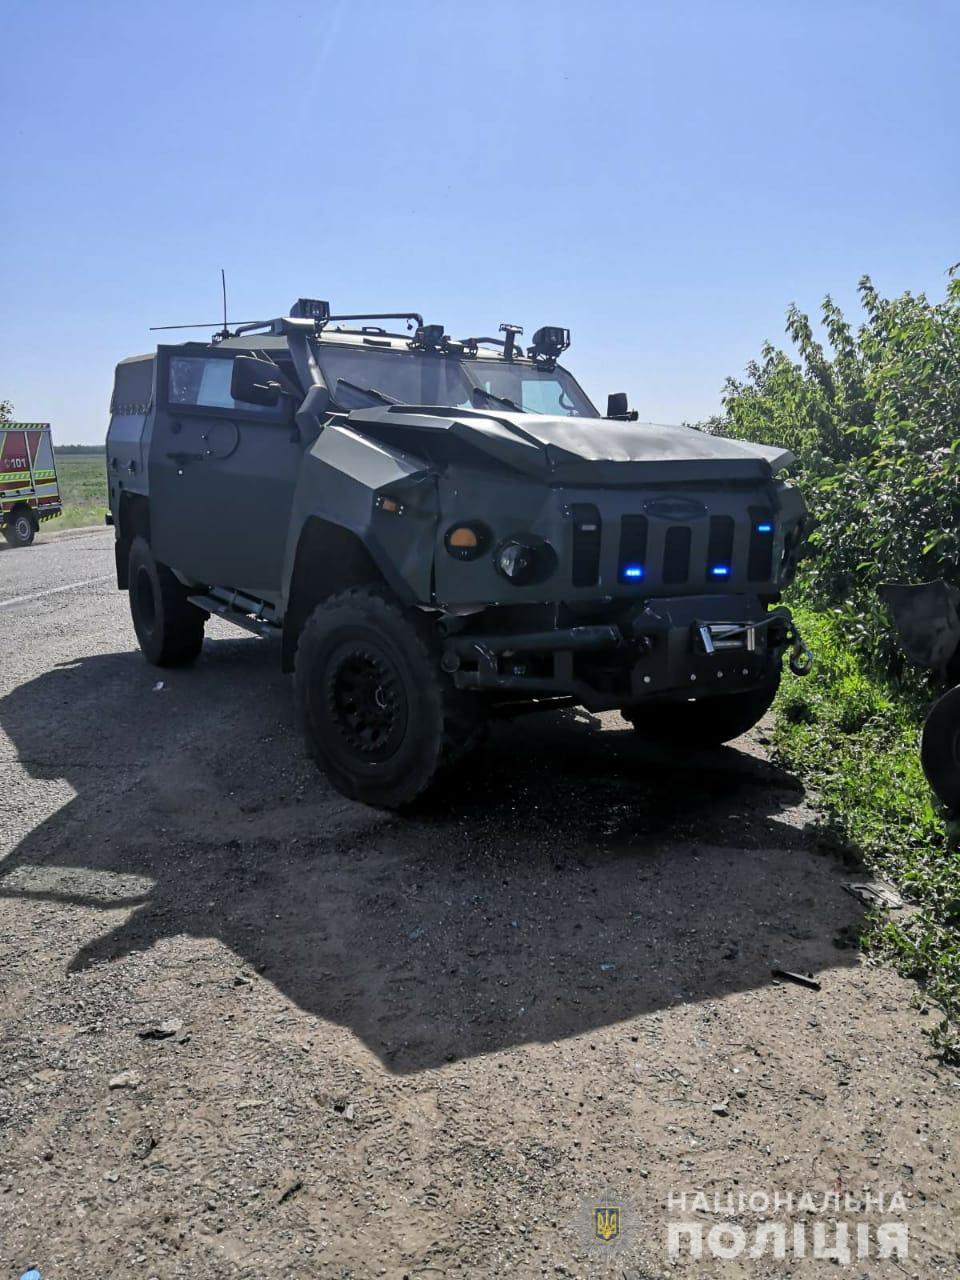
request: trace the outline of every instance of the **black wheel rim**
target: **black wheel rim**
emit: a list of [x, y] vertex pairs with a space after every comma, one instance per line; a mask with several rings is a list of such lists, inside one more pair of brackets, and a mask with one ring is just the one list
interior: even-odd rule
[[324, 669], [323, 694], [325, 717], [334, 739], [331, 744], [338, 754], [355, 764], [375, 764], [388, 759], [396, 753], [404, 737], [407, 721], [407, 700], [400, 674], [390, 657], [376, 645], [354, 643], [341, 645], [331, 656]]
[[20, 541], [28, 541], [32, 531], [32, 526], [28, 518], [24, 516], [17, 517], [14, 527], [15, 533]]

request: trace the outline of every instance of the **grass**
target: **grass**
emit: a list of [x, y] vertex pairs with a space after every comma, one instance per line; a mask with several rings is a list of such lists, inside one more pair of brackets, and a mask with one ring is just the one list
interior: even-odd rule
[[105, 454], [101, 449], [95, 453], [64, 453], [57, 451], [57, 468], [63, 503], [63, 512], [60, 516], [44, 524], [44, 530], [53, 530], [103, 524], [108, 505]]
[[918, 746], [925, 705], [861, 667], [838, 614], [799, 607], [794, 614], [818, 662], [807, 680], [785, 680], [778, 697], [775, 748], [780, 759], [807, 780], [818, 797], [824, 833], [835, 844], [858, 853], [870, 870], [895, 885], [914, 907], [891, 918], [871, 915], [863, 941], [866, 950], [891, 959], [902, 973], [917, 980], [944, 1015], [931, 1034], [935, 1049], [948, 1061], [960, 1062], [960, 852], [932, 798], [921, 769]]

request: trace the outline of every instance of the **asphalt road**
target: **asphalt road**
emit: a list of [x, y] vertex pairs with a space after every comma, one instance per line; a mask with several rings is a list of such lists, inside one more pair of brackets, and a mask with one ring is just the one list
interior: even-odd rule
[[[957, 1078], [931, 1061], [911, 986], [848, 947], [861, 910], [843, 884], [858, 873], [815, 848], [808, 809], [796, 783], [767, 761], [758, 736], [713, 754], [673, 760], [641, 753], [619, 717], [570, 713], [506, 725], [412, 816], [386, 815], [339, 798], [304, 757], [276, 647], [212, 621], [202, 657], [190, 671], [156, 672], [136, 652], [124, 597], [113, 586], [111, 530], [43, 536], [33, 548], [0, 555], [0, 1278], [39, 1266], [44, 1279], [326, 1276], [786, 1275], [791, 1266], [771, 1256], [668, 1258], [668, 1224], [689, 1218], [705, 1230], [726, 1220], [677, 1196], [901, 1191], [911, 1255], [898, 1263], [856, 1256], [855, 1227], [892, 1216], [847, 1210], [855, 1276], [957, 1274]], [[622, 1207], [620, 1245], [591, 1244], [591, 1212], [605, 1202]], [[773, 967], [817, 974], [820, 991], [773, 980]], [[806, 1258], [803, 1274], [838, 1274], [831, 1261]], [[764, 1215], [749, 1208], [734, 1219], [752, 1233]]]

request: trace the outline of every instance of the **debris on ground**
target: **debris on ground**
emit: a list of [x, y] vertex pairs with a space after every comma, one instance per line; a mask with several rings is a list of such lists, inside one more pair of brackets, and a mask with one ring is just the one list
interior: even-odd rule
[[294, 1177], [285, 1183], [280, 1192], [277, 1202], [279, 1204], [283, 1204], [289, 1200], [299, 1192], [303, 1187], [303, 1180], [299, 1177]]
[[903, 909], [907, 903], [894, 887], [882, 881], [876, 880], [867, 882], [846, 882], [843, 887], [850, 893], [868, 906], [880, 906], [892, 910]]
[[183, 1028], [183, 1020], [179, 1018], [172, 1018], [145, 1028], [137, 1033], [139, 1038], [147, 1040], [163, 1040], [177, 1035]]
[[772, 968], [771, 973], [774, 978], [788, 981], [812, 990], [821, 991], [821, 986], [820, 982], [813, 978], [812, 974], [803, 974], [779, 968]]
[[135, 1089], [139, 1087], [142, 1082], [142, 1078], [140, 1074], [134, 1070], [125, 1070], [110, 1078], [108, 1085], [109, 1089], [113, 1090], [126, 1089]]

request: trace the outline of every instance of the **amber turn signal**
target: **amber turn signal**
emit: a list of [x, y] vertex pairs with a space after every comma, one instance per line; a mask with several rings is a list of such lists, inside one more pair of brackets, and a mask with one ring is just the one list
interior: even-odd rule
[[457, 549], [474, 549], [478, 547], [479, 541], [476, 531], [468, 526], [459, 526], [452, 529], [448, 535], [448, 546]]
[[491, 536], [486, 526], [478, 522], [454, 525], [445, 534], [444, 541], [448, 553], [456, 559], [467, 561], [475, 559], [485, 551], [491, 542]]

